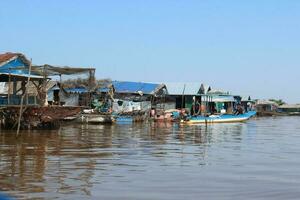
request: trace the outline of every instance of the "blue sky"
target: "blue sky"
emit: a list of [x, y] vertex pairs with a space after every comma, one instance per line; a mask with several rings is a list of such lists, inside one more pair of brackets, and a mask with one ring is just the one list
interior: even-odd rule
[[237, 94], [248, 95], [259, 98], [282, 98], [289, 102], [300, 102], [300, 96], [298, 86], [300, 86], [300, 0], [253, 0], [249, 1], [229, 0], [197, 0], [193, 1], [185, 0], [111, 0], [107, 1], [95, 0], [53, 0], [49, 1], [35, 0], [1, 1], [0, 12], [0, 52], [21, 52], [33, 59], [34, 64], [44, 64], [65, 65], [97, 68], [97, 78], [111, 78], [115, 80], [124, 80], [162, 82], [203, 82], [218, 88], [223, 88]]

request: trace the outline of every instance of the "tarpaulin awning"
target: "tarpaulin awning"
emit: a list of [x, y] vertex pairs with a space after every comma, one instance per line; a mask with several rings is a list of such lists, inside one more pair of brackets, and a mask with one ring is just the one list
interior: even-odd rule
[[32, 67], [32, 71], [36, 72], [34, 73], [38, 73], [41, 75], [51, 76], [58, 75], [68, 75], [81, 74], [88, 73], [92, 71], [95, 71], [95, 68], [78, 68], [65, 66], [61, 67], [45, 64], [45, 65], [36, 66], [36, 65]]

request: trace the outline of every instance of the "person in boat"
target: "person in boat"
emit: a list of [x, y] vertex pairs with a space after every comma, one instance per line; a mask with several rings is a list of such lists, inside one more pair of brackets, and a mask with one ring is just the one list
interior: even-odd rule
[[253, 107], [252, 109], [252, 104], [253, 103], [249, 102], [247, 104], [247, 112], [250, 111], [252, 111]]
[[201, 114], [200, 113], [200, 104], [198, 100], [194, 101], [194, 102], [191, 108], [191, 115], [194, 116]]
[[220, 114], [226, 114], [227, 111], [226, 110], [224, 106], [223, 106], [220, 112], [222, 113]]
[[244, 113], [244, 110], [242, 105], [240, 104], [238, 104], [236, 108], [236, 111], [234, 113], [235, 115], [239, 115]]
[[181, 108], [180, 115], [180, 119], [186, 120], [188, 116], [188, 111], [187, 110], [183, 108], [182, 110]]
[[211, 111], [211, 114], [213, 114], [217, 113], [217, 111], [215, 103], [213, 103]]

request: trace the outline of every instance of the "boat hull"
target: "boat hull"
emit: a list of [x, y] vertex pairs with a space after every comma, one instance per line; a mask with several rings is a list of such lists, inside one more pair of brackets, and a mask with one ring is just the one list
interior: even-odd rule
[[238, 115], [227, 115], [211, 116], [207, 117], [201, 116], [192, 117], [187, 120], [186, 120], [181, 123], [190, 124], [195, 124], [219, 123], [231, 123], [242, 122], [246, 121], [257, 114], [256, 113], [255, 111], [251, 111], [249, 112], [244, 114]]
[[108, 123], [113, 123], [114, 121], [114, 117], [113, 119], [112, 115], [108, 115], [94, 114], [85, 114], [81, 115], [78, 119], [81, 123], [91, 123], [95, 124]]

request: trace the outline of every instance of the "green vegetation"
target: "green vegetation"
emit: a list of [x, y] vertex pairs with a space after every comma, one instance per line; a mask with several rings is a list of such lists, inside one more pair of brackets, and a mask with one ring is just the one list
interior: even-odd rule
[[273, 102], [274, 102], [280, 106], [286, 104], [286, 102], [285, 102], [281, 99], [268, 99]]

